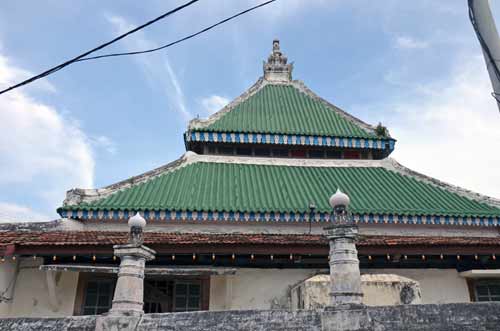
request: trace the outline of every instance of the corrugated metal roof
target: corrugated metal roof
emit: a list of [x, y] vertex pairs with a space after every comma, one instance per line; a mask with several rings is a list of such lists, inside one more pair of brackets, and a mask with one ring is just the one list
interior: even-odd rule
[[404, 174], [381, 167], [320, 167], [208, 162], [194, 162], [119, 191], [93, 202], [63, 207], [62, 210], [164, 210], [238, 212], [308, 212], [309, 202], [314, 202], [320, 212], [329, 212], [328, 197], [338, 188], [348, 193], [352, 201], [350, 209], [353, 213], [366, 214], [426, 215], [471, 217], [500, 215], [500, 209], [468, 198]]
[[319, 136], [354, 137], [361, 138], [378, 138], [375, 134], [366, 130], [351, 120], [342, 115], [340, 110], [308, 95], [292, 85], [266, 85], [254, 94], [235, 106], [232, 110], [223, 115], [219, 119], [207, 126], [193, 130], [228, 132], [287, 134], [295, 134]]

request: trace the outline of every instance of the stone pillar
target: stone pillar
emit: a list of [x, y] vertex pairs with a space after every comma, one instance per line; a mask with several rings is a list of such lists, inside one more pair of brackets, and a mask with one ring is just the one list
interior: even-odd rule
[[144, 314], [143, 307], [144, 277], [145, 262], [155, 258], [155, 251], [143, 245], [142, 231], [147, 222], [138, 213], [128, 221], [130, 229], [129, 243], [122, 245], [114, 245], [114, 254], [121, 259], [118, 275], [117, 283], [115, 289], [110, 315], [124, 315], [129, 316], [140, 315]]
[[329, 262], [330, 266], [331, 290], [331, 305], [334, 306], [345, 304], [362, 304], [363, 295], [361, 289], [361, 280], [356, 245], [355, 245], [358, 234], [358, 228], [347, 211], [349, 203], [349, 197], [338, 190], [330, 199], [330, 203], [334, 210], [332, 225], [325, 228], [329, 240], [330, 250], [330, 258]]

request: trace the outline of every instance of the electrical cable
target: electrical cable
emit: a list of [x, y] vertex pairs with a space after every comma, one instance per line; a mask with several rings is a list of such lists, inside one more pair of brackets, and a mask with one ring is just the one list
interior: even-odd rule
[[[469, 18], [473, 27], [480, 44], [487, 58], [491, 64], [496, 77], [500, 83], [500, 71], [495, 60], [492, 55], [490, 50], [481, 33], [478, 27], [473, 6], [473, 0], [468, 0], [469, 14]], [[492, 95], [495, 99], [500, 106], [500, 96], [497, 92], [492, 92]]]
[[146, 50], [138, 51], [127, 52], [106, 54], [97, 56], [82, 58], [76, 61], [79, 62], [93, 60], [110, 57], [124, 56], [141, 54], [155, 52], [169, 47], [197, 36], [214, 28], [249, 12], [264, 6], [276, 1], [277, 0], [270, 0], [240, 12], [232, 16], [222, 20], [199, 31], [182, 38], [175, 41], [156, 48]]
[[56, 66], [26, 80], [0, 91], [0, 95], [14, 89], [25, 85], [54, 73], [68, 66], [89, 55], [114, 43], [138, 31], [183, 9], [199, 1], [200, 0], [192, 0], [163, 14], [154, 19], [147, 22], [117, 37], [110, 41], [100, 45], [74, 58]]

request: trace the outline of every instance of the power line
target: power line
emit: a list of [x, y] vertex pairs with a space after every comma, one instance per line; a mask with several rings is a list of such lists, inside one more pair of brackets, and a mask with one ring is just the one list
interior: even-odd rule
[[67, 66], [78, 61], [78, 60], [110, 45], [156, 22], [165, 18], [170, 15], [179, 11], [199, 1], [200, 0], [192, 0], [163, 14], [154, 19], [131, 30], [117, 37], [112, 40], [94, 48], [74, 58], [56, 66], [28, 79], [1, 91], [0, 90], [0, 95], [14, 89], [28, 84], [32, 82], [47, 76], [58, 71]]
[[232, 16], [222, 20], [199, 31], [177, 40], [159, 47], [146, 50], [138, 51], [127, 52], [106, 54], [97, 56], [82, 58], [76, 61], [79, 62], [93, 60], [110, 57], [124, 56], [141, 54], [155, 52], [169, 47], [192, 38], [197, 36], [227, 22], [247, 13], [264, 6], [276, 1], [277, 0], [270, 0], [240, 12]]

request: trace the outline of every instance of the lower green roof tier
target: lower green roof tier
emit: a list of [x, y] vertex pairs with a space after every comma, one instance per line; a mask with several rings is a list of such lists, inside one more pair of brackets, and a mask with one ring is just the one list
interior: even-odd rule
[[74, 215], [86, 215], [90, 211], [118, 211], [157, 211], [188, 212], [231, 213], [248, 213], [255, 215], [297, 214], [303, 216], [309, 212], [309, 206], [312, 202], [317, 206], [316, 213], [330, 213], [329, 197], [339, 188], [351, 197], [350, 212], [359, 215], [387, 215], [465, 217], [495, 218], [497, 222], [500, 217], [500, 208], [494, 204], [486, 203], [459, 193], [457, 189], [437, 181], [431, 182], [427, 177], [393, 166], [394, 162], [390, 160], [374, 161], [358, 160], [354, 161], [336, 160], [315, 161], [311, 160], [287, 160], [265, 159], [251, 160], [247, 158], [202, 156], [194, 155], [162, 170], [102, 189], [103, 194], [90, 194], [88, 198], [84, 196], [76, 203], [67, 203], [58, 210], [62, 216]]

